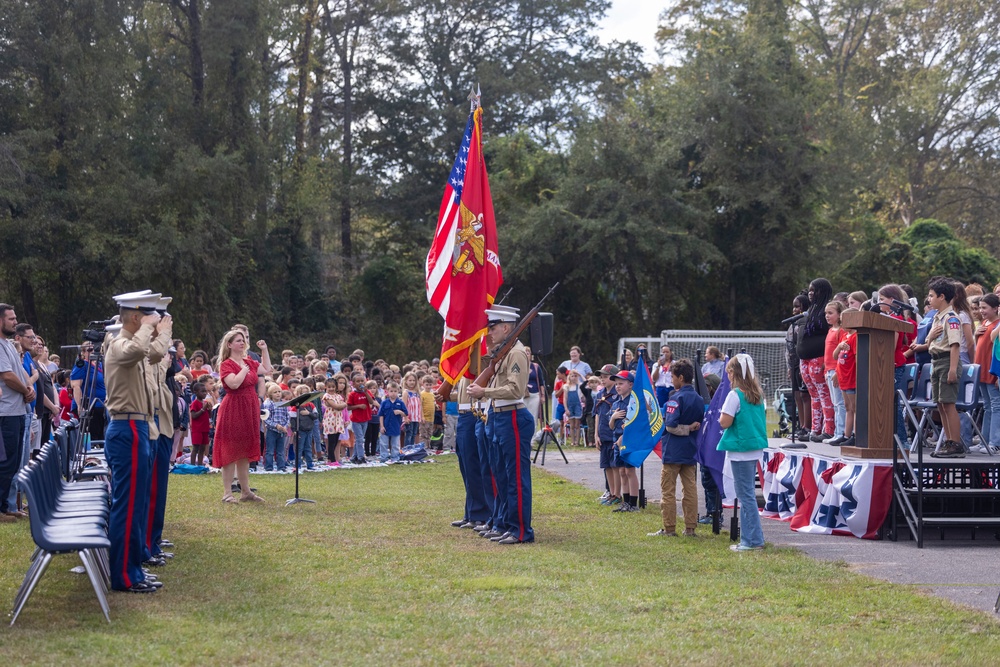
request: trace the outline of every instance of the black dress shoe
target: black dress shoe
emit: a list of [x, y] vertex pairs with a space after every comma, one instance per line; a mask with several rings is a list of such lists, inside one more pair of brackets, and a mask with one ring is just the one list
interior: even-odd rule
[[166, 559], [170, 559], [174, 558], [174, 553], [170, 552], [161, 551], [158, 555], [158, 556], [163, 558]]
[[491, 529], [491, 530], [481, 534], [482, 537], [489, 539], [496, 538], [502, 538], [505, 534], [503, 532]]
[[138, 582], [126, 589], [123, 589], [124, 592], [135, 593], [156, 593], [157, 588], [147, 582], [143, 581], [144, 582]]
[[821, 443], [827, 437], [822, 433], [810, 433], [809, 440], [814, 443]]
[[451, 524], [450, 525], [457, 528], [461, 528], [462, 526], [468, 522], [467, 519], [463, 519], [451, 522]]
[[510, 534], [505, 537], [499, 540], [498, 539], [498, 544], [509, 545], [515, 544], [528, 543], [530, 540], [520, 540], [513, 535]]
[[159, 581], [158, 576], [150, 573], [144, 570], [144, 580], [148, 582], [154, 582]]
[[151, 586], [155, 589], [159, 589], [163, 587], [163, 582], [156, 580], [150, 580], [147, 576], [147, 579], [143, 582]]
[[494, 542], [498, 542], [512, 535], [508, 532], [506, 532], [502, 534], [502, 535], [490, 538], [490, 540]]
[[160, 542], [158, 543], [161, 548], [173, 548], [174, 546], [175, 545], [171, 542], [167, 540], [160, 540]]
[[489, 530], [489, 528], [488, 524], [481, 523], [477, 523], [474, 527], [473, 525], [473, 530], [477, 532], [481, 532]]
[[467, 521], [460, 526], [460, 528], [465, 529], [473, 529], [478, 525], [477, 522], [471, 521]]
[[166, 560], [162, 558], [158, 557], [153, 557], [142, 564], [149, 567], [162, 567], [166, 565]]

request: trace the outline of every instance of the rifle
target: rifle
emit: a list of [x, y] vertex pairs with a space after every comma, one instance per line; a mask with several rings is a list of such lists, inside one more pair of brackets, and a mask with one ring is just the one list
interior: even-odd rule
[[[537, 315], [541, 307], [554, 291], [560, 283], [556, 282], [537, 305], [518, 322], [511, 334], [502, 341], [492, 353], [484, 356], [482, 360], [489, 360], [489, 362], [473, 383], [485, 388], [495, 374], [500, 362], [510, 351], [520, 335], [526, 330], [530, 323]], [[435, 392], [439, 401], [446, 402], [451, 400], [450, 396], [454, 385], [443, 379], [441, 384]]]
[[485, 388], [495, 375], [501, 362], [513, 348], [521, 334], [528, 328], [532, 320], [536, 317], [545, 301], [551, 296], [560, 283], [556, 282], [532, 310], [522, 317], [507, 337], [492, 351], [482, 358], [489, 361], [472, 384]]

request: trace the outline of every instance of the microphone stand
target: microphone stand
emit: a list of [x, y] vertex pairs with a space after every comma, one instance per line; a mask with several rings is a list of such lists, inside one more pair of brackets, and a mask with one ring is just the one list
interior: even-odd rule
[[[293, 505], [299, 503], [311, 503], [315, 504], [316, 501], [302, 498], [299, 495], [299, 472], [301, 452], [300, 442], [301, 426], [301, 421], [296, 419], [295, 444], [295, 497], [286, 501], [286, 506]], [[309, 394], [304, 394], [277, 405], [277, 407], [298, 407], [306, 403], [320, 400], [325, 392], [316, 392]]]

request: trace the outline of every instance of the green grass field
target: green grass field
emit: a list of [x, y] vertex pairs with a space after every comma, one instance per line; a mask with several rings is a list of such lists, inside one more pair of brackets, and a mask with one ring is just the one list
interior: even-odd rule
[[[58, 556], [14, 627], [0, 626], [0, 654], [8, 665], [571, 665], [738, 664], [883, 665], [988, 664], [1000, 653], [1000, 624], [989, 616], [895, 585], [860, 576], [837, 564], [816, 562], [793, 550], [772, 548], [763, 553], [732, 554], [727, 535], [714, 536], [702, 525], [699, 538], [646, 538], [660, 523], [655, 506], [640, 514], [613, 514], [594, 502], [596, 493], [540, 470], [534, 470], [536, 544], [501, 547], [447, 524], [461, 515], [462, 487], [454, 457], [445, 457], [444, 463], [327, 473], [302, 477], [302, 495], [319, 502], [285, 508], [284, 501], [293, 495], [293, 476], [256, 476], [251, 480], [268, 502], [263, 505], [223, 505], [218, 476], [171, 476], [166, 535], [175, 542], [176, 558], [159, 571], [166, 587], [155, 595], [111, 594], [112, 625], [106, 624], [85, 576], [70, 573], [76, 557]], [[27, 523], [0, 524], [0, 603], [8, 610], [32, 549]]]

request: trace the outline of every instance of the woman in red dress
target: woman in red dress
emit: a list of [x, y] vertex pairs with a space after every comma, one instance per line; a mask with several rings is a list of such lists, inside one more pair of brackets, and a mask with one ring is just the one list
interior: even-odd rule
[[219, 353], [219, 366], [220, 378], [227, 392], [218, 409], [213, 452], [213, 465], [222, 468], [222, 479], [224, 487], [223, 502], [239, 503], [232, 495], [231, 489], [234, 473], [239, 482], [242, 493], [240, 501], [264, 502], [250, 490], [248, 471], [250, 461], [257, 461], [260, 457], [260, 407], [259, 394], [264, 384], [264, 378], [258, 375], [259, 364], [247, 356], [247, 339], [244, 333], [238, 330], [231, 330], [223, 337]]

